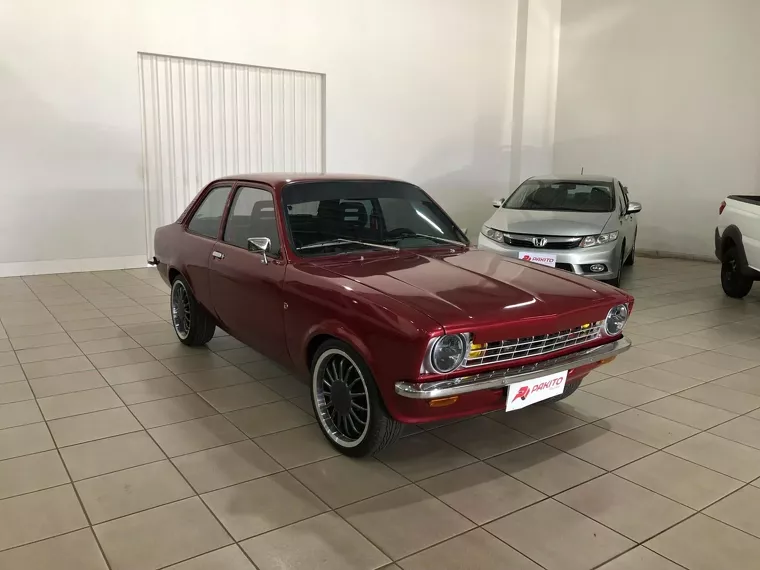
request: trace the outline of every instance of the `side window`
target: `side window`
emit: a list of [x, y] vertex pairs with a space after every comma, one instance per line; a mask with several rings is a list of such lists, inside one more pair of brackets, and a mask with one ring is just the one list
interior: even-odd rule
[[215, 239], [217, 238], [224, 211], [231, 187], [227, 186], [223, 187], [215, 187], [208, 193], [188, 224], [188, 229], [192, 232]]
[[619, 181], [617, 183], [624, 205], [623, 210], [624, 214], [626, 212], [628, 207], [629, 201], [628, 197], [627, 192]]
[[273, 197], [270, 192], [259, 188], [241, 187], [237, 192], [233, 201], [224, 234], [224, 241], [232, 245], [247, 249], [249, 238], [268, 237], [271, 241], [271, 254], [277, 256], [280, 251], [280, 240], [277, 225]]

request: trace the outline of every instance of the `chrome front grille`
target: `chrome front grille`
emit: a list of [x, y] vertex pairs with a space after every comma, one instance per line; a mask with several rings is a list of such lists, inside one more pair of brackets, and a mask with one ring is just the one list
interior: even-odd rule
[[475, 343], [471, 343], [468, 354], [463, 365], [465, 368], [487, 364], [498, 363], [547, 354], [567, 348], [589, 342], [600, 337], [603, 321], [598, 321], [554, 333], [487, 343], [482, 347]]
[[[504, 232], [504, 242], [508, 245], [519, 247], [523, 247], [531, 249], [549, 249], [553, 250], [562, 249], [572, 249], [578, 247], [584, 237], [539, 236], [523, 234], [509, 233]], [[544, 245], [540, 246], [535, 245], [533, 239], [545, 240]]]

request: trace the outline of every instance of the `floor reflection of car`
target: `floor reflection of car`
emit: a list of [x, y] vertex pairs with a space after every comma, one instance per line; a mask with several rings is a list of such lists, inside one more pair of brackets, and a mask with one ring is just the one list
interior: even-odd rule
[[530, 178], [521, 184], [509, 198], [493, 202], [497, 210], [482, 228], [478, 243], [478, 247], [510, 257], [519, 258], [570, 271], [576, 274], [607, 281], [619, 286], [623, 265], [634, 265], [637, 222], [635, 214], [642, 209], [639, 203], [629, 201], [628, 189], [615, 178], [603, 176], [580, 175], [576, 176], [542, 176]]
[[171, 315], [177, 337], [188, 346], [206, 344], [218, 325], [269, 358], [310, 381], [312, 403], [321, 430], [332, 445], [347, 455], [363, 456], [388, 445], [400, 436], [403, 425], [464, 417], [495, 410], [515, 410], [537, 402], [564, 398], [573, 392], [589, 372], [631, 346], [621, 335], [634, 299], [620, 290], [545, 268], [470, 248], [466, 235], [422, 189], [401, 181], [351, 177], [265, 174], [225, 178], [212, 182], [198, 195], [177, 222], [156, 230], [154, 263], [171, 287]]

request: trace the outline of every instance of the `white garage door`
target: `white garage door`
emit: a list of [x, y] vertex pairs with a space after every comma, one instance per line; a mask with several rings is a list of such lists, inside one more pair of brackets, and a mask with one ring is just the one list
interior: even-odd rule
[[241, 173], [264, 172], [324, 172], [324, 76], [319, 74], [140, 53], [139, 58], [139, 74], [142, 118], [143, 158], [148, 259], [153, 256], [153, 236], [156, 228], [175, 221], [189, 202], [206, 183], [217, 177]]

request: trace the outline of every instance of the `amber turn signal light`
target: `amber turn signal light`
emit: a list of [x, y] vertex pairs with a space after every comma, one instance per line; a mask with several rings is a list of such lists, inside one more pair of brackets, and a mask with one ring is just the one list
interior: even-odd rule
[[451, 397], [429, 400], [429, 406], [433, 408], [440, 407], [445, 407], [454, 404], [458, 400], [458, 396], [451, 396]]
[[616, 357], [614, 356], [609, 358], [601, 360], [600, 359], [600, 364], [606, 364], [611, 362], [615, 360]]
[[470, 359], [480, 358], [480, 357], [484, 356], [485, 350], [487, 348], [487, 344], [481, 344], [473, 343], [470, 345], [470, 349], [468, 357]]

